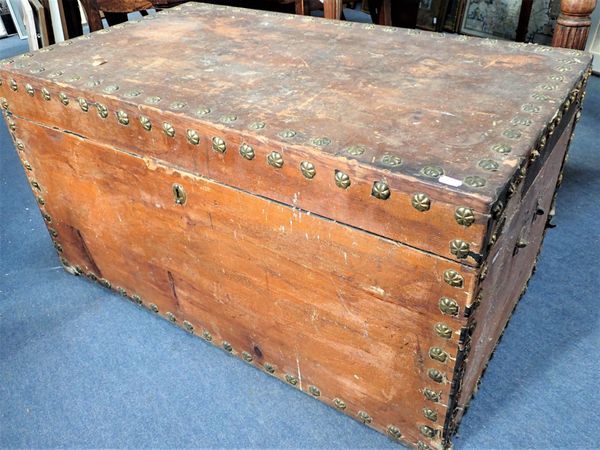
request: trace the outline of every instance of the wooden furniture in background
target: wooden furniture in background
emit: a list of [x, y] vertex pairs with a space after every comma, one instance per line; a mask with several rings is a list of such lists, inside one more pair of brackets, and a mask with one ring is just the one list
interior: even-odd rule
[[464, 0], [449, 0], [448, 6], [446, 10], [446, 15], [443, 19], [443, 23], [442, 30], [445, 32], [458, 33], [460, 29], [461, 23], [461, 19], [465, 9], [466, 3]]
[[102, 29], [103, 27], [100, 11], [107, 13], [128, 13], [150, 9], [173, 6], [183, 2], [180, 0], [80, 0], [87, 15], [89, 28], [92, 32]]
[[343, 0], [324, 0], [323, 4], [324, 12], [324, 17], [330, 19], [334, 19], [338, 20], [341, 18], [343, 9]]
[[[444, 24], [444, 18], [446, 17], [449, 6], [449, 0], [432, 0], [427, 2], [417, 2], [418, 9], [416, 26], [421, 29], [425, 29], [431, 31], [442, 31]], [[402, 9], [404, 9], [404, 1], [402, 4]]]
[[577, 49], [581, 50], [585, 49], [591, 23], [591, 16], [596, 6], [596, 0], [561, 0], [561, 11], [557, 21], [553, 37], [552, 46]]
[[[186, 0], [80, 0], [87, 15], [90, 31], [96, 31], [103, 28], [100, 12], [105, 13], [107, 19], [111, 16], [125, 15], [132, 12], [141, 11], [152, 9], [168, 8], [186, 2]], [[270, 3], [283, 5], [291, 3], [295, 3], [295, 8], [296, 14], [309, 15], [312, 8], [323, 7], [325, 18], [336, 19], [340, 20], [344, 2], [341, 0], [325, 0], [323, 4], [318, 0], [274, 0]], [[221, 0], [207, 2], [209, 3], [232, 4], [235, 6], [235, 2], [230, 2]], [[260, 6], [256, 2], [246, 5], [241, 2], [236, 2], [246, 7], [250, 8]], [[122, 16], [113, 23], [115, 24], [126, 20], [126, 16]], [[109, 25], [114, 24], [109, 20]]]
[[525, 42], [526, 40], [530, 19], [533, 6], [533, 0], [522, 0], [521, 5], [519, 17], [518, 24], [516, 32], [516, 42]]
[[[420, 0], [405, 0], [401, 2], [394, 2], [390, 0], [370, 0], [369, 7], [373, 21], [378, 24], [406, 28], [416, 28], [417, 20]], [[377, 9], [373, 9], [374, 3]]]
[[22, 15], [23, 22], [27, 33], [28, 46], [30, 51], [34, 51], [40, 48], [41, 44], [37, 34], [35, 20], [32, 6], [28, 0], [20, 0], [20, 4]]
[[347, 0], [323, 0], [323, 2], [316, 0], [295, 0], [295, 10], [297, 15], [310, 15], [310, 11], [313, 10], [322, 8], [324, 12], [324, 17], [329, 19], [340, 20], [343, 14], [343, 9], [344, 3], [355, 3], [354, 1], [350, 2]]
[[[552, 46], [580, 49], [584, 50], [591, 23], [590, 16], [596, 5], [596, 0], [561, 0], [561, 13], [557, 21]], [[163, 8], [177, 5], [184, 2], [181, 0], [81, 0], [88, 17], [89, 26], [91, 31], [102, 29], [101, 11], [108, 13], [127, 13], [155, 8]], [[414, 4], [418, 6], [418, 2], [404, 2], [392, 5], [391, 0], [371, 0], [370, 5], [371, 14], [374, 22], [383, 25], [390, 25], [406, 27], [414, 27], [413, 20]], [[526, 34], [533, 1], [529, 0], [523, 0], [517, 32], [517, 41], [524, 41]], [[323, 7], [325, 18], [339, 20], [342, 16], [343, 0], [324, 0]], [[303, 15], [310, 14], [310, 0], [295, 0], [295, 13]]]
[[329, 19], [340, 20], [342, 15], [343, 7], [343, 0], [324, 0], [322, 3], [318, 0], [295, 0], [295, 12], [299, 15], [310, 15], [310, 10], [317, 9], [322, 6], [324, 13], [324, 17]]

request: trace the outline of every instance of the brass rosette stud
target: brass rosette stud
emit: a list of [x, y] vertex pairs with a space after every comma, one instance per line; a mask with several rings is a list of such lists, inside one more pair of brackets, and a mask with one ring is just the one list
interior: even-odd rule
[[376, 198], [382, 200], [386, 200], [390, 197], [391, 193], [388, 183], [384, 181], [375, 181], [373, 184], [371, 195]]
[[346, 189], [350, 186], [351, 182], [350, 177], [345, 173], [339, 170], [336, 170], [334, 176], [336, 185], [340, 188], [342, 189]]
[[429, 210], [431, 206], [431, 201], [428, 195], [423, 193], [417, 193], [412, 196], [411, 204], [414, 208], [420, 212], [424, 212]]

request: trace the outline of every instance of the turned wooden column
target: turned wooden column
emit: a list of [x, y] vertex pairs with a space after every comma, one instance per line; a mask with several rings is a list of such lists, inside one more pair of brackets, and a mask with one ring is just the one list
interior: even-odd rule
[[560, 14], [557, 20], [556, 26], [553, 37], [552, 46], [557, 47], [570, 48], [582, 50], [585, 48], [591, 22], [591, 15], [596, 6], [596, 0], [561, 0], [560, 7]]

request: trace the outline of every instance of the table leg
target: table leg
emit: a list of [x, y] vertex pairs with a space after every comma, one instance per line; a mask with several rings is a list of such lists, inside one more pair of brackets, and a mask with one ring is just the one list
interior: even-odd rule
[[101, 30], [103, 26], [98, 6], [96, 0], [82, 0], [81, 2], [86, 14], [90, 32]]
[[560, 14], [558, 17], [553, 37], [552, 46], [557, 47], [570, 48], [582, 50], [585, 48], [591, 24], [591, 16], [596, 6], [596, 0], [561, 0], [560, 7]]
[[295, 13], [298, 15], [306, 15], [307, 11], [306, 4], [305, 0], [295, 0]]
[[324, 0], [324, 14], [325, 18], [331, 19], [340, 20], [343, 6], [342, 4], [342, 0]]

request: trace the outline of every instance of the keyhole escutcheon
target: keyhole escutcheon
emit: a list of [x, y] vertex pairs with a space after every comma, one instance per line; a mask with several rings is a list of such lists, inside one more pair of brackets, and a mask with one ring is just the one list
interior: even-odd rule
[[182, 185], [178, 184], [173, 184], [172, 188], [174, 197], [175, 203], [180, 205], [184, 205], [186, 201], [186, 194], [184, 189]]

